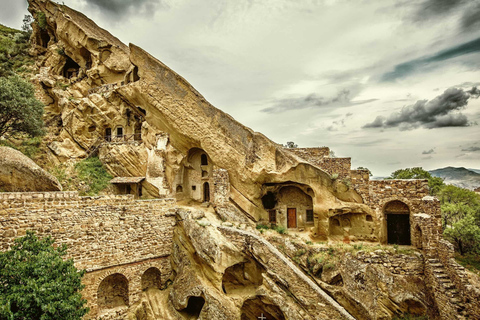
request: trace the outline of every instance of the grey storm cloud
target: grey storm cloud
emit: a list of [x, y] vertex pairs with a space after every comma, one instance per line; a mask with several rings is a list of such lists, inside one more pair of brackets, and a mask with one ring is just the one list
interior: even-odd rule
[[435, 153], [434, 149], [429, 149], [431, 150], [426, 150], [421, 153], [425, 155], [431, 154], [434, 154]]
[[480, 151], [480, 147], [474, 146], [466, 148], [465, 148], [460, 151], [471, 152], [475, 152]]
[[373, 122], [367, 124], [362, 128], [385, 128], [398, 127], [402, 130], [410, 130], [420, 127], [429, 128], [427, 129], [446, 127], [464, 127], [472, 125], [466, 116], [456, 112], [466, 107], [470, 98], [474, 98], [479, 97], [469, 93], [477, 91], [472, 88], [472, 90], [466, 91], [456, 88], [449, 88], [442, 94], [431, 100], [418, 100], [415, 104], [403, 107], [399, 112], [392, 113], [389, 117], [377, 116]]
[[413, 17], [413, 20], [420, 23], [435, 19], [441, 19], [448, 15], [459, 13], [461, 16], [459, 23], [460, 30], [468, 32], [477, 30], [480, 25], [480, 4], [478, 1], [466, 0], [427, 0], [420, 3], [417, 12]]
[[115, 17], [121, 17], [130, 14], [144, 14], [150, 16], [154, 14], [157, 9], [164, 9], [169, 7], [161, 0], [86, 0], [86, 2], [95, 6], [96, 6], [102, 10], [102, 12]]
[[430, 68], [439, 66], [439, 62], [465, 55], [473, 53], [480, 52], [480, 38], [468, 42], [442, 51], [438, 52], [433, 55], [419, 58], [402, 63], [395, 66], [393, 71], [383, 74], [380, 80], [386, 82], [402, 78], [426, 68]]
[[308, 108], [337, 107], [342, 107], [363, 104], [378, 100], [374, 99], [351, 101], [358, 93], [360, 89], [356, 88], [354, 89], [344, 89], [338, 92], [337, 95], [332, 98], [326, 98], [313, 93], [304, 97], [283, 99], [277, 100], [272, 107], [269, 107], [261, 110], [262, 112], [271, 113], [278, 113], [290, 110], [296, 110]]

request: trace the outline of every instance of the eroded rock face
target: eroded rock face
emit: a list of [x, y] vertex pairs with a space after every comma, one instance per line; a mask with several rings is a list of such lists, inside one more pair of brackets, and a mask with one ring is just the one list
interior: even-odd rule
[[[239, 213], [255, 221], [269, 219], [261, 200], [267, 191], [267, 185], [289, 183], [308, 187], [313, 198], [310, 207], [319, 218], [307, 230], [311, 229], [314, 235], [326, 236], [328, 232], [328, 210], [338, 207], [347, 208], [353, 205], [365, 212], [371, 210], [361, 203], [362, 199], [354, 189], [339, 188], [328, 173], [300, 158], [262, 135], [244, 126], [210, 104], [187, 81], [142, 49], [132, 44], [127, 46], [82, 14], [67, 7], [48, 0], [29, 0], [29, 9], [36, 19], [40, 11], [46, 15], [46, 25], [42, 28], [35, 24], [32, 38], [35, 45], [33, 52], [38, 55], [40, 73], [32, 80], [37, 86], [37, 95], [46, 105], [46, 122], [49, 126], [47, 140], [53, 163], [60, 163], [72, 158], [81, 159], [97, 151], [113, 176], [145, 176], [147, 195], [159, 197], [174, 196], [181, 200], [188, 194], [195, 201], [208, 201], [210, 194], [202, 190], [205, 182], [212, 183], [200, 176], [196, 187], [183, 179], [191, 168], [189, 157], [193, 150], [203, 151], [215, 166], [228, 172], [230, 187], [229, 200]], [[115, 147], [108, 146], [106, 142], [116, 142]], [[137, 143], [135, 147], [122, 145], [128, 145], [133, 141]]]
[[296, 267], [285, 259], [282, 254], [253, 232], [220, 226], [217, 222], [210, 222], [199, 211], [185, 208], [178, 211], [178, 221], [175, 231], [172, 258], [172, 266], [175, 274], [172, 284], [164, 290], [147, 291], [140, 302], [130, 309], [129, 319], [157, 319], [153, 315], [162, 313], [163, 319], [210, 319], [241, 320], [258, 318], [262, 314], [269, 319], [281, 320], [288, 319], [353, 319], [346, 311], [310, 280]]
[[18, 151], [8, 147], [0, 147], [0, 190], [9, 192], [20, 191], [61, 191], [62, 189], [61, 185], [55, 177], [41, 168], [32, 160]]

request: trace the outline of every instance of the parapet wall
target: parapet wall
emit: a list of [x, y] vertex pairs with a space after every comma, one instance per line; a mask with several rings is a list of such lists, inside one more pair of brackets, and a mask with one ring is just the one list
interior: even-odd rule
[[89, 271], [151, 258], [170, 255], [172, 244], [173, 228], [175, 224], [176, 203], [174, 199], [163, 199], [142, 201], [134, 200], [132, 195], [109, 197], [79, 197], [77, 192], [46, 192], [42, 193], [0, 193], [0, 224], [3, 228], [0, 232], [0, 250], [7, 250], [12, 244], [14, 239], [25, 235], [27, 230], [33, 230], [41, 237], [51, 235], [58, 244], [67, 243], [69, 256], [74, 259], [77, 268]]

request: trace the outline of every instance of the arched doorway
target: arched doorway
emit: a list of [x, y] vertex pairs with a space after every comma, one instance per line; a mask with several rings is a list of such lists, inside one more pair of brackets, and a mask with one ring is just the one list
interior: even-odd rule
[[98, 288], [97, 295], [97, 303], [100, 310], [105, 310], [129, 305], [129, 297], [128, 282], [127, 278], [123, 274], [115, 273], [103, 279]]
[[205, 181], [203, 190], [204, 192], [204, 202], [209, 202], [210, 200], [210, 193], [209, 184], [210, 183], [206, 182]]
[[385, 205], [384, 210], [387, 226], [387, 244], [410, 245], [411, 243], [410, 220], [410, 211], [408, 205], [401, 201], [396, 200], [389, 202]]
[[155, 288], [160, 289], [161, 287], [161, 274], [158, 268], [154, 267], [151, 267], [145, 271], [141, 278], [141, 284], [142, 290], [145, 290], [149, 288]]

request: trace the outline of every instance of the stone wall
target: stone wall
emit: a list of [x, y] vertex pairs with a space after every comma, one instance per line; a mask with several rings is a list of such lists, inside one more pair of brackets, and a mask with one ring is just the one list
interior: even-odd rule
[[307, 162], [316, 166], [325, 171], [331, 175], [337, 174], [339, 178], [344, 178], [349, 177], [350, 173], [351, 165], [351, 158], [334, 158], [330, 157], [330, 149], [327, 147], [321, 147], [317, 148], [283, 148], [293, 153], [299, 157]]
[[0, 250], [8, 250], [13, 243], [14, 239], [25, 235], [27, 230], [34, 230], [39, 237], [52, 236], [58, 244], [68, 244], [68, 258], [73, 258], [76, 268], [86, 269], [87, 273], [83, 281], [87, 286], [84, 290], [84, 295], [88, 300], [88, 305], [92, 310], [88, 317], [96, 316], [97, 308], [96, 296], [99, 285], [103, 278], [112, 273], [121, 273], [128, 279], [131, 304], [136, 300], [141, 289], [139, 285], [143, 273], [150, 267], [156, 267], [164, 279], [171, 275], [168, 259], [171, 252], [175, 222], [176, 204], [175, 199], [135, 200], [132, 195], [101, 197], [79, 197], [77, 192], [45, 192], [43, 193], [0, 193]]
[[422, 254], [418, 253], [414, 254], [392, 254], [387, 251], [383, 250], [377, 250], [373, 252], [358, 251], [354, 258], [364, 263], [377, 265], [381, 265], [387, 268], [390, 272], [394, 274], [405, 275], [410, 275], [419, 276], [424, 274], [424, 262]]
[[369, 172], [370, 171], [361, 169], [362, 170], [351, 170], [350, 173], [350, 178], [351, 184], [355, 191], [360, 194], [360, 195], [365, 203], [369, 202], [370, 198], [369, 190], [369, 186], [370, 180]]

